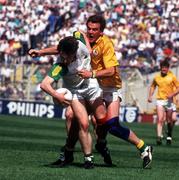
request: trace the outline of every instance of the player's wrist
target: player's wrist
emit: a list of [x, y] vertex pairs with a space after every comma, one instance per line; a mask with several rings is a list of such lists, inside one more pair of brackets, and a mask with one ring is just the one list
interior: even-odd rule
[[94, 69], [92, 72], [92, 78], [96, 78], [96, 71]]
[[43, 52], [44, 51], [38, 50], [37, 52], [38, 56], [43, 56], [44, 55]]

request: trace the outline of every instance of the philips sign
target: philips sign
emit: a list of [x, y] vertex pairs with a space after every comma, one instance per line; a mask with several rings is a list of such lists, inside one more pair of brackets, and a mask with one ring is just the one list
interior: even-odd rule
[[62, 115], [62, 108], [54, 106], [53, 104], [41, 103], [20, 101], [0, 101], [1, 107], [1, 114], [9, 114], [25, 116], [40, 117], [48, 117], [46, 118], [61, 117]]
[[[45, 103], [24, 101], [16, 101], [0, 100], [0, 114], [18, 115], [23, 116], [39, 117], [56, 118], [60, 118], [65, 119], [65, 108], [61, 107], [57, 105]], [[132, 122], [136, 122], [138, 117], [138, 108], [136, 107], [122, 106], [120, 109], [121, 114], [120, 115], [120, 120], [123, 121], [131, 123]]]
[[48, 116], [46, 117], [50, 118], [54, 117], [54, 106], [50, 105], [42, 104], [38, 104], [22, 102], [23, 103], [19, 102], [9, 102], [7, 105], [9, 112], [9, 114], [13, 114], [15, 113], [16, 115], [29, 116], [41, 117]]

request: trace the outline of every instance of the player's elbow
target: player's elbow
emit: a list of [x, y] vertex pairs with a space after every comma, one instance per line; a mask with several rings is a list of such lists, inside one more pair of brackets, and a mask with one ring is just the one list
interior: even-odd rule
[[42, 81], [41, 85], [40, 83], [40, 88], [43, 90], [47, 89], [46, 88], [46, 84]]

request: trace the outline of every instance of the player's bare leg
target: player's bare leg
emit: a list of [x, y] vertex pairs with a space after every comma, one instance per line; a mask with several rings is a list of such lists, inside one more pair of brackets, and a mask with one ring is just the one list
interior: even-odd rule
[[75, 117], [77, 117], [79, 125], [79, 139], [83, 153], [84, 153], [84, 166], [86, 169], [93, 168], [94, 164], [93, 163], [92, 146], [92, 138], [90, 133], [89, 132], [89, 123], [88, 114], [85, 107], [85, 103], [84, 101], [74, 100], [72, 103], [73, 112], [75, 112]]
[[171, 145], [172, 141], [172, 134], [175, 120], [173, 119], [175, 119], [174, 114], [175, 116], [175, 112], [173, 112], [172, 108], [171, 110], [167, 110], [166, 114], [167, 120], [167, 136], [166, 141], [167, 145]]
[[162, 134], [164, 122], [165, 120], [165, 112], [163, 106], [157, 106], [157, 118], [158, 116], [157, 125], [157, 140], [156, 141], [157, 145], [161, 145], [162, 143], [162, 135], [164, 134]]
[[[135, 145], [138, 150], [140, 151], [141, 157], [143, 160], [143, 168], [147, 168], [152, 161], [152, 147], [145, 144], [143, 140], [139, 138], [138, 137], [135, 133], [128, 128], [124, 126], [121, 125], [119, 121], [119, 113], [120, 101], [118, 97], [118, 101], [114, 101], [107, 104], [108, 116], [108, 121], [104, 124], [106, 128], [107, 128], [109, 133], [113, 135], [131, 143]], [[109, 118], [110, 117], [112, 118]]]
[[59, 158], [55, 162], [51, 163], [51, 166], [59, 167], [63, 167], [72, 163], [74, 159], [74, 158], [73, 154], [75, 145], [78, 140], [79, 127], [77, 119], [74, 115], [73, 111], [72, 110], [71, 106], [67, 106], [69, 107], [66, 109], [65, 115], [66, 119], [66, 123], [67, 137], [65, 145], [61, 148]]

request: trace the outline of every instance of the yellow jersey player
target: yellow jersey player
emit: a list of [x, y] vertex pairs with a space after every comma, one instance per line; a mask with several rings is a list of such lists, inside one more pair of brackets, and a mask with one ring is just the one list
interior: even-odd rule
[[121, 125], [119, 121], [119, 115], [120, 103], [122, 100], [121, 90], [122, 86], [122, 82], [119, 73], [119, 64], [116, 57], [113, 43], [107, 36], [102, 33], [106, 25], [104, 17], [100, 15], [94, 15], [89, 17], [86, 24], [87, 26], [87, 38], [90, 44], [91, 48], [91, 59], [92, 71], [90, 71], [83, 69], [79, 71], [79, 75], [84, 78], [91, 78], [89, 77], [97, 78], [101, 88], [103, 91], [103, 98], [107, 108], [107, 123], [106, 121], [98, 123], [96, 132], [98, 137], [96, 146], [95, 146], [99, 153], [103, 156], [104, 160], [108, 157], [109, 151], [105, 144], [107, 144], [106, 139], [107, 131], [113, 135], [123, 139], [133, 144], [137, 147], [141, 153], [141, 156], [143, 160], [143, 168], [148, 167], [152, 160], [152, 147], [145, 144], [143, 140], [137, 137], [137, 136], [133, 131], [128, 128]]
[[158, 120], [157, 121], [157, 139], [156, 141], [157, 145], [161, 145], [162, 143], [162, 131], [165, 120], [166, 119], [168, 124], [167, 125], [168, 130], [167, 133], [167, 144], [171, 144], [172, 138], [172, 132], [174, 123], [173, 122], [172, 114], [174, 110], [176, 110], [175, 104], [173, 102], [173, 97], [178, 93], [179, 83], [179, 82], [176, 77], [169, 69], [170, 63], [169, 65], [169, 60], [167, 57], [165, 60], [161, 61], [160, 66], [160, 68], [161, 72], [156, 75], [153, 80], [150, 87], [149, 93], [148, 102], [152, 102], [152, 97], [157, 86], [158, 88], [158, 89], [156, 97], [157, 101], [156, 102], [156, 107]]
[[[120, 103], [122, 99], [121, 91], [122, 83], [121, 79], [119, 75], [119, 64], [116, 57], [112, 41], [106, 36], [102, 34], [106, 24], [104, 17], [98, 15], [93, 15], [88, 18], [87, 23], [87, 37], [84, 33], [84, 38], [90, 46], [91, 58], [91, 63], [92, 69], [91, 71], [84, 69], [78, 70], [78, 75], [83, 78], [89, 79], [90, 78], [97, 78], [100, 85], [103, 91], [103, 98], [105, 102], [107, 109], [107, 114], [105, 118], [97, 119], [97, 127], [96, 131], [97, 137], [96, 150], [103, 156], [104, 162], [108, 165], [112, 165], [112, 161], [110, 155], [107, 145], [106, 136], [108, 132], [133, 144], [140, 150], [141, 156], [143, 160], [143, 168], [147, 168], [152, 161], [152, 147], [145, 144], [143, 140], [137, 137], [133, 131], [128, 128], [121, 125], [119, 121], [119, 115]], [[68, 139], [75, 139], [70, 132], [68, 135], [67, 142], [65, 146], [69, 146], [74, 148], [76, 141], [70, 140]], [[72, 110], [68, 115], [67, 119], [71, 119], [72, 122], [74, 118], [74, 113]], [[74, 129], [73, 124], [71, 124], [70, 131]], [[59, 159], [55, 163], [59, 164]]]

